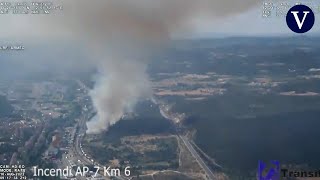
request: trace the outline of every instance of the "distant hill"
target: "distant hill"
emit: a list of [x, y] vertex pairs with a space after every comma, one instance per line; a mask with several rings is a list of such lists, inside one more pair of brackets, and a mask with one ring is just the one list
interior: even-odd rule
[[13, 108], [5, 96], [1, 96], [0, 94], [0, 117], [2, 117], [7, 116], [11, 114], [13, 110]]

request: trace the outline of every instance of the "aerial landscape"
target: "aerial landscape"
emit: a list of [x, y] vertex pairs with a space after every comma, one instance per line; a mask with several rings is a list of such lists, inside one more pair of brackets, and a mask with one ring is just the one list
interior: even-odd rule
[[74, 180], [257, 180], [305, 180], [309, 178], [320, 179], [320, 146], [317, 142], [320, 136], [320, 26], [316, 23], [320, 13], [320, 4], [317, 0], [305, 2], [269, 0], [105, 0], [51, 0], [47, 2], [28, 0], [15, 0], [8, 2], [0, 2], [0, 111], [0, 179], [49, 180], [67, 179]]
[[[27, 76], [14, 76], [14, 81], [8, 76], [1, 76], [0, 120], [0, 164], [24, 164], [26, 175], [32, 175], [32, 167], [57, 167], [98, 166], [115, 168], [110, 178], [126, 178], [124, 172], [126, 167], [130, 168], [130, 178], [138, 179], [255, 179], [258, 160], [278, 159], [285, 166], [308, 169], [313, 169], [320, 166], [317, 154], [320, 148], [317, 144], [320, 97], [320, 53], [319, 38], [299, 37], [294, 38], [256, 37], [235, 37], [231, 38], [184, 40], [177, 40], [163, 53], [152, 60], [148, 65], [147, 71], [150, 77], [154, 94], [149, 98], [140, 100], [134, 108], [123, 115], [121, 120], [109, 125], [108, 130], [98, 134], [87, 134], [87, 123], [97, 115], [88, 92], [93, 88], [92, 72], [72, 75], [36, 72]], [[2, 73], [8, 73], [4, 70], [11, 66], [10, 61], [4, 61]], [[117, 177], [116, 168], [120, 168], [121, 176]], [[98, 172], [102, 179], [103, 174]]]

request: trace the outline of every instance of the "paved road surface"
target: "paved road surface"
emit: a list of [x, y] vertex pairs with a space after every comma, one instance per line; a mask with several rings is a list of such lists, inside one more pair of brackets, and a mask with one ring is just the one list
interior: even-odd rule
[[217, 179], [214, 174], [210, 169], [205, 163], [202, 159], [198, 153], [193, 147], [190, 143], [188, 139], [187, 138], [183, 136], [179, 136], [186, 146], [190, 152], [197, 161], [202, 168], [203, 170], [204, 168], [204, 170], [207, 175], [207, 176], [210, 180], [214, 180]]

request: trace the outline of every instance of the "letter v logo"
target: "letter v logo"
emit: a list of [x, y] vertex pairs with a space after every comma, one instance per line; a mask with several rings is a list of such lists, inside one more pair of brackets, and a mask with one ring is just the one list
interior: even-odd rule
[[294, 16], [296, 22], [300, 30], [301, 30], [307, 16], [310, 12], [311, 11], [303, 11], [304, 15], [302, 21], [302, 23], [300, 20], [298, 16], [298, 13], [300, 12], [296, 11], [291, 11], [291, 12]]
[[312, 11], [308, 6], [302, 5], [295, 5], [297, 6], [293, 6], [288, 12], [286, 18], [287, 24], [290, 29], [294, 32], [299, 33], [303, 33], [307, 32], [312, 29], [313, 26], [315, 21], [315, 17], [313, 12]]

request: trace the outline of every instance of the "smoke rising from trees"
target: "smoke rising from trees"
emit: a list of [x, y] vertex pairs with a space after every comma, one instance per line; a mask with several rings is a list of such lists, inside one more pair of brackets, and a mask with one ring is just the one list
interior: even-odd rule
[[[88, 133], [99, 133], [108, 129], [109, 125], [116, 123], [121, 118], [123, 114], [130, 110], [140, 98], [148, 97], [152, 97], [151, 87], [146, 72], [147, 62], [146, 60], [153, 50], [165, 46], [169, 41], [173, 33], [183, 33], [191, 31], [199, 20], [209, 21], [212, 19], [229, 16], [243, 12], [262, 2], [259, 0], [241, 0], [237, 1], [231, 0], [66, 0], [61, 2], [64, 6], [64, 11], [60, 14], [49, 17], [45, 16], [22, 18], [31, 24], [34, 29], [36, 36], [50, 38], [58, 38], [72, 37], [76, 42], [89, 47], [87, 52], [90, 56], [90, 63], [100, 71], [94, 88], [90, 93], [94, 106], [97, 111], [97, 116], [87, 123], [88, 129]], [[59, 63], [64, 64], [63, 60]]]

